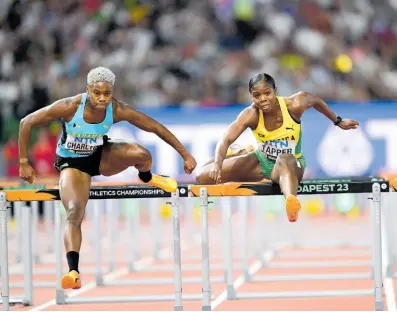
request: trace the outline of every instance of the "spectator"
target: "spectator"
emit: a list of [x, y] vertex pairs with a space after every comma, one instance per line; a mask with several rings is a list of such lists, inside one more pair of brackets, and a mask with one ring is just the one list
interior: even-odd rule
[[37, 140], [33, 146], [32, 151], [32, 160], [33, 166], [38, 176], [50, 177], [51, 176], [57, 175], [57, 172], [53, 165], [55, 161], [55, 155], [54, 151], [56, 148], [56, 141], [50, 138], [49, 131], [47, 128], [40, 128]]
[[6, 168], [6, 176], [11, 178], [18, 177], [19, 177], [19, 154], [18, 143], [16, 134], [11, 134], [5, 144], [3, 149], [5, 166]]
[[[18, 104], [18, 108], [10, 109], [3, 105], [3, 113], [9, 114], [13, 111], [20, 116], [37, 109], [59, 98], [81, 91], [88, 68], [99, 65], [109, 66], [118, 76], [116, 95], [122, 94], [124, 100], [134, 106], [193, 105], [226, 105], [250, 100], [244, 92], [248, 78], [255, 72], [264, 71], [276, 76], [281, 94], [289, 94], [305, 88], [329, 100], [346, 100], [391, 99], [397, 96], [396, 8], [392, 1], [353, 0], [349, 1], [307, 0], [213, 0], [207, 1], [185, 0], [155, 0], [105, 1], [94, 0], [30, 1], [0, 1], [0, 11], [4, 27], [0, 28], [0, 100]], [[346, 59], [352, 66], [334, 66], [341, 59]]]

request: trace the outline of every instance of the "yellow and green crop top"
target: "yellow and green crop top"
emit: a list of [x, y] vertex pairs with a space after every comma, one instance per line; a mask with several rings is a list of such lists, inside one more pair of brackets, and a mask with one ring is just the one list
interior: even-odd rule
[[293, 154], [296, 158], [300, 158], [302, 156], [301, 151], [301, 125], [294, 120], [291, 116], [286, 105], [284, 98], [280, 97], [277, 97], [281, 109], [283, 120], [282, 126], [273, 131], [268, 131], [265, 127], [263, 114], [263, 110], [259, 110], [259, 121], [257, 127], [253, 132], [254, 135], [258, 144], [258, 148], [263, 155], [270, 160], [275, 161], [280, 154]]

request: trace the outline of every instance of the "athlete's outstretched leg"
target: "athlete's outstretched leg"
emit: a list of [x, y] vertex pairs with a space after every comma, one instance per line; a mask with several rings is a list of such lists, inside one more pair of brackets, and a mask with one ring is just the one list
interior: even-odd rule
[[81, 283], [80, 279], [78, 266], [79, 262], [79, 256], [82, 239], [81, 225], [85, 214], [86, 205], [89, 198], [89, 194], [91, 177], [87, 174], [76, 169], [71, 168], [67, 168], [61, 171], [59, 185], [60, 195], [63, 206], [65, 207], [67, 219], [64, 234], [64, 245], [65, 245], [67, 261], [69, 266], [69, 273], [63, 276], [62, 281], [62, 287], [66, 289], [71, 288], [76, 289], [81, 287]]
[[[222, 183], [231, 182], [259, 182], [265, 178], [258, 160], [254, 152], [249, 152], [249, 153], [237, 156], [235, 156], [225, 159], [222, 166], [222, 170], [221, 175]], [[212, 161], [203, 166], [200, 172], [197, 174], [196, 179], [197, 183], [204, 185], [207, 184], [215, 184], [215, 181], [210, 178], [209, 174], [212, 166]]]
[[279, 184], [281, 190], [285, 197], [286, 201], [286, 211], [290, 222], [294, 222], [297, 220], [299, 211], [301, 207], [301, 205], [297, 197], [297, 191], [299, 183], [303, 176], [303, 169], [300, 164], [297, 160], [294, 155], [285, 154], [279, 156], [273, 169], [271, 177], [272, 181]]
[[161, 188], [168, 192], [174, 192], [177, 188], [177, 183], [174, 179], [157, 175], [151, 173], [152, 163], [152, 158], [150, 152], [140, 145], [124, 142], [111, 142], [105, 146], [102, 152], [101, 161], [99, 170], [102, 175], [107, 176], [111, 176], [123, 171], [129, 167], [134, 166], [139, 171], [138, 175], [140, 180], [149, 185]]

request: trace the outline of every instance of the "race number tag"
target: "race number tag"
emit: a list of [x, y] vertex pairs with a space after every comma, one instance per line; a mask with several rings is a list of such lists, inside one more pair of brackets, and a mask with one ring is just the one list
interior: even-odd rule
[[103, 145], [103, 138], [102, 136], [93, 138], [85, 137], [86, 138], [81, 137], [77, 137], [70, 135], [68, 135], [65, 143], [64, 146], [68, 151], [81, 155], [90, 155], [95, 152], [95, 151], [99, 146]]
[[279, 155], [284, 154], [290, 154], [294, 155], [295, 153], [296, 145], [296, 141], [292, 140], [273, 140], [275, 141], [265, 142], [260, 144], [260, 149], [263, 155], [269, 159], [270, 160], [275, 161]]

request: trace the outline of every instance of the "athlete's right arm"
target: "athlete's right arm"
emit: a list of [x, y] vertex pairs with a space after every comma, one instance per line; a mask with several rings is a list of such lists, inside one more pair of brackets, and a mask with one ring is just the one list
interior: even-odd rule
[[61, 99], [48, 106], [42, 108], [30, 114], [25, 117], [20, 121], [19, 132], [19, 140], [18, 138], [20, 163], [28, 163], [28, 147], [31, 135], [31, 131], [33, 127], [45, 126], [46, 125], [53, 121], [63, 118], [67, 119], [71, 114], [74, 109], [75, 111], [74, 104], [78, 96], [74, 97]]
[[218, 183], [221, 182], [221, 171], [222, 165], [227, 153], [229, 147], [245, 130], [255, 124], [255, 120], [256, 116], [255, 114], [255, 110], [250, 107], [243, 110], [236, 119], [229, 127], [221, 139], [217, 144], [215, 153], [215, 157], [214, 166], [210, 173], [210, 178], [214, 180]]

